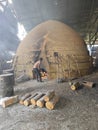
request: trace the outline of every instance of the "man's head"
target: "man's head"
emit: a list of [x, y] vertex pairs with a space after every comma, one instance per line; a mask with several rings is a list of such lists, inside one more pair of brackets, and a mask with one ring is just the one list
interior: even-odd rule
[[44, 60], [42, 59], [44, 58], [40, 58], [40, 61]]

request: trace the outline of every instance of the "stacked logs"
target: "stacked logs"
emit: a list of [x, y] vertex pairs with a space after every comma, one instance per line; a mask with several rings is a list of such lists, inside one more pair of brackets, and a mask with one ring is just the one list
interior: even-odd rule
[[19, 102], [21, 104], [27, 106], [31, 105], [40, 107], [41, 108], [45, 107], [50, 110], [54, 109], [54, 108], [56, 104], [59, 100], [59, 97], [56, 95], [54, 90], [50, 90], [52, 91], [49, 91], [45, 93], [41, 93], [39, 92], [31, 94], [29, 93], [26, 94], [22, 97], [21, 98]]

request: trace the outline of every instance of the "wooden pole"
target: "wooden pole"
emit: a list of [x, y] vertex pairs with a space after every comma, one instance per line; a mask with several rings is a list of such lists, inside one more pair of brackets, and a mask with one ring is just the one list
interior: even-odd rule
[[55, 91], [53, 89], [52, 91], [48, 91], [44, 97], [44, 101], [46, 101], [46, 102], [50, 100], [55, 94]]
[[50, 101], [46, 102], [46, 108], [50, 110], [54, 109], [54, 108], [56, 104], [59, 100], [59, 98], [56, 94]]
[[45, 95], [41, 93], [38, 94], [38, 95], [31, 99], [31, 104], [35, 106], [37, 102], [37, 100], [38, 100], [43, 96]]

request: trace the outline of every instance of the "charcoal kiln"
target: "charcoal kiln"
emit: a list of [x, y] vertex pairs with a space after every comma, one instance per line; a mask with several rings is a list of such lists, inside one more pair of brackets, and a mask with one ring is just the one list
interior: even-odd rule
[[38, 60], [41, 56], [43, 59], [43, 69], [44, 67], [46, 71], [47, 69], [48, 77], [48, 78], [52, 79], [59, 78], [73, 78], [83, 76], [88, 74], [91, 73], [92, 67], [93, 67], [92, 63], [92, 59], [89, 55], [86, 45], [84, 41], [77, 32], [65, 24], [58, 21], [50, 20], [40, 24], [37, 26], [30, 32], [28, 34], [21, 43], [20, 43], [18, 48], [16, 54], [14, 61], [14, 69], [16, 77], [20, 76], [21, 74], [25, 72], [31, 79], [32, 77], [32, 71], [33, 65], [37, 59]]

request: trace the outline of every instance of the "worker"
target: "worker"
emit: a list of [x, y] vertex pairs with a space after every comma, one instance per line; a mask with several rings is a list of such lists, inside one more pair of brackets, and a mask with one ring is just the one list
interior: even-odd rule
[[37, 62], [36, 61], [33, 67], [33, 75], [35, 75], [35, 76], [37, 80], [37, 81], [42, 82], [42, 80], [40, 70], [43, 59], [44, 58], [40, 58]]

